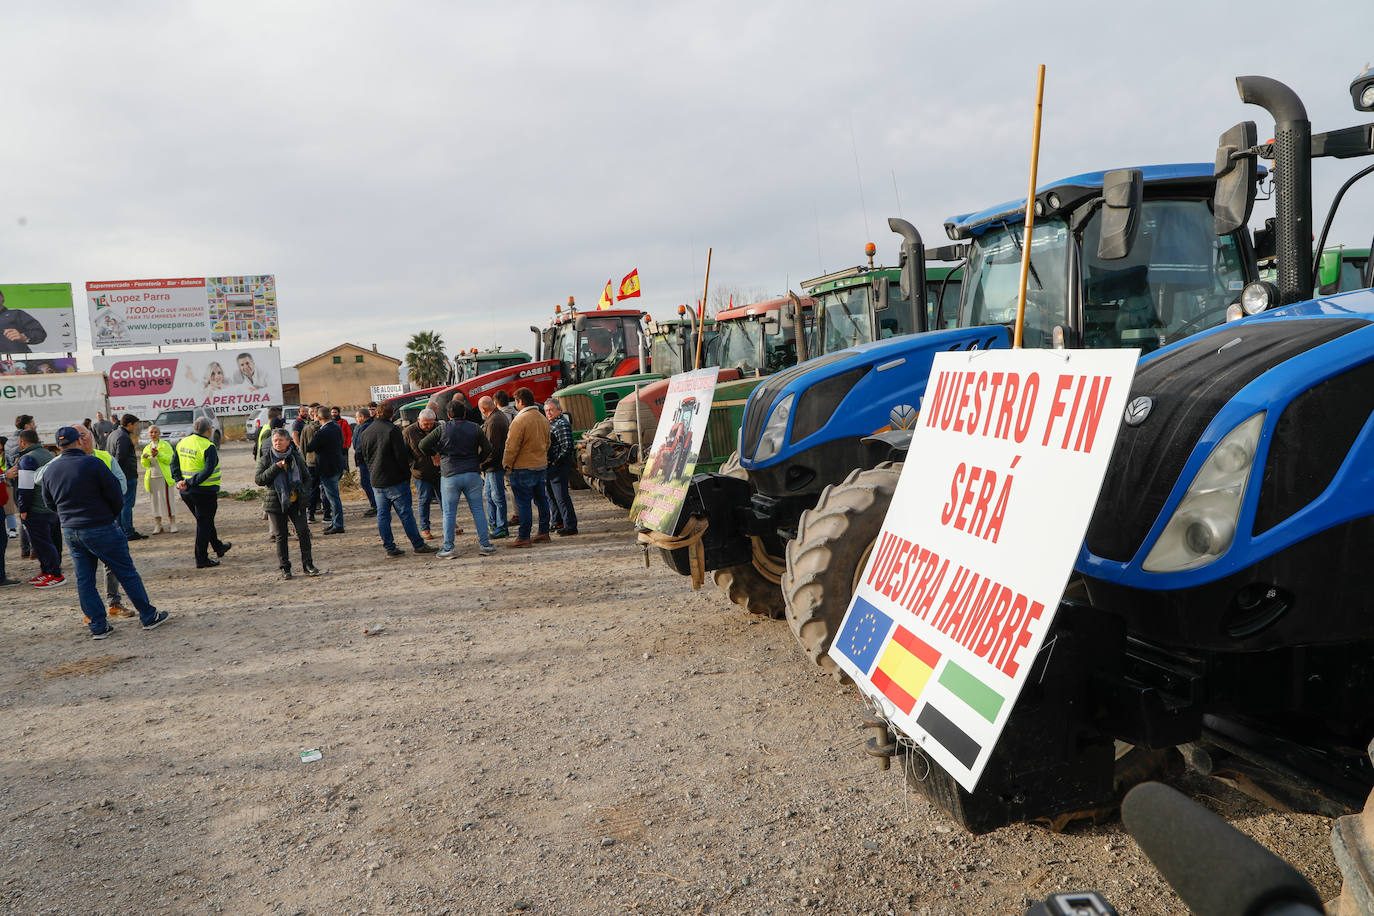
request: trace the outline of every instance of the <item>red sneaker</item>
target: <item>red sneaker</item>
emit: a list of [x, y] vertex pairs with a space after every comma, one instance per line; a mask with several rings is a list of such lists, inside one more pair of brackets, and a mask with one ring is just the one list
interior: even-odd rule
[[29, 584], [35, 587], [42, 587], [42, 585], [50, 576], [47, 574], [40, 573], [27, 580]]
[[38, 583], [35, 587], [44, 589], [62, 586], [67, 583], [64, 576], [58, 575], [45, 576], [45, 581]]

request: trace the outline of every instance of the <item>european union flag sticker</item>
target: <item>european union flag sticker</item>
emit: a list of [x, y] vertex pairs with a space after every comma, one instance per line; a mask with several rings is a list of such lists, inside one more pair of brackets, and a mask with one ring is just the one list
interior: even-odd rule
[[856, 596], [845, 623], [833, 646], [868, 677], [893, 625], [892, 619], [863, 598]]

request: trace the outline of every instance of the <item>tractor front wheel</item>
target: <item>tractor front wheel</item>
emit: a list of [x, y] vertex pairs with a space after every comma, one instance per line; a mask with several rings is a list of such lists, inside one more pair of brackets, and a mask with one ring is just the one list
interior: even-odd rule
[[[779, 582], [783, 567], [782, 560], [767, 553], [760, 539], [753, 538], [753, 557], [750, 562], [715, 570], [712, 574], [713, 580], [732, 602], [746, 609], [749, 613], [781, 620], [786, 610]], [[731, 455], [720, 469], [721, 474], [747, 480], [747, 472], [741, 467], [737, 451]]]
[[786, 616], [793, 633], [813, 662], [845, 683], [848, 679], [827, 653], [855, 591], [892, 500], [903, 465], [885, 462], [876, 468], [855, 470], [842, 483], [825, 487], [816, 506], [800, 515], [797, 538], [786, 546], [786, 567], [781, 583], [786, 605]]

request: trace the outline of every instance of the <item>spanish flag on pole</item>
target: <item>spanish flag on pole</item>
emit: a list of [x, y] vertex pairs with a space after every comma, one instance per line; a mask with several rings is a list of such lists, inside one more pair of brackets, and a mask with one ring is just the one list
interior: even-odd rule
[[609, 278], [597, 306], [598, 310], [611, 309], [613, 301], [612, 282]]
[[622, 279], [617, 297], [617, 301], [641, 296], [639, 277], [637, 269], [634, 269]]

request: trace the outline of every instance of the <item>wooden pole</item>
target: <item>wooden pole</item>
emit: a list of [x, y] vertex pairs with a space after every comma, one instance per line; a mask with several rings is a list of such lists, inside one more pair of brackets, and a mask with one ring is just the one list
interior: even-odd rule
[[1022, 348], [1026, 300], [1034, 222], [1034, 203], [1037, 185], [1038, 156], [1039, 152], [1045, 71], [1045, 64], [1038, 67], [1038, 77], [1028, 189], [1026, 199], [1024, 238], [1020, 271], [1017, 311], [1014, 333], [1013, 348]]
[[[698, 313], [698, 327], [704, 327], [704, 312], [709, 286], [709, 277], [711, 264], [712, 248], [708, 247], [708, 253], [702, 301]], [[704, 333], [699, 330], [693, 369], [700, 369], [701, 352]]]

